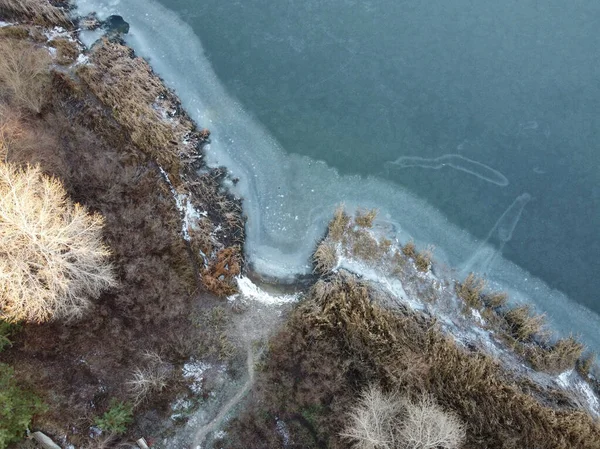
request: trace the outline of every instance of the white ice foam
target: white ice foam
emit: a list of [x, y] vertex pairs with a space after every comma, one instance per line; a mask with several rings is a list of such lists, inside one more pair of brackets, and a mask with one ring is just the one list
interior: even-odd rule
[[288, 295], [284, 294], [280, 295], [273, 295], [263, 290], [255, 284], [246, 276], [241, 276], [236, 279], [238, 287], [239, 293], [231, 296], [227, 299], [231, 301], [235, 301], [241, 298], [248, 300], [255, 301], [269, 305], [277, 305], [294, 302], [298, 300], [298, 295]]
[[[308, 158], [286, 153], [269, 133], [247, 113], [237, 101], [229, 96], [215, 74], [199, 40], [190, 27], [174, 13], [152, 0], [77, 0], [80, 14], [98, 11], [100, 18], [110, 14], [121, 14], [131, 27], [126, 39], [139, 55], [150, 59], [153, 67], [180, 96], [184, 106], [201, 127], [211, 128], [211, 144], [206, 160], [213, 165], [225, 165], [240, 181], [235, 188], [237, 193], [244, 197], [244, 209], [248, 217], [246, 246], [249, 261], [262, 273], [281, 277], [311, 272], [310, 255], [316, 242], [320, 239], [336, 205], [343, 201], [349, 206], [375, 207], [379, 209], [381, 220], [393, 227], [402, 238], [412, 237], [416, 243], [433, 244], [436, 249], [436, 259], [459, 268], [477, 254], [493, 254], [493, 267], [487, 275], [491, 283], [509, 293], [516, 302], [531, 301], [546, 313], [556, 329], [566, 335], [576, 329], [585, 343], [593, 350], [600, 350], [600, 317], [555, 291], [497, 253], [493, 246], [477, 241], [465, 231], [449, 223], [445, 217], [424, 201], [395, 185], [375, 177], [343, 176], [325, 164]], [[511, 230], [511, 222], [498, 239], [507, 238]], [[488, 171], [487, 176], [500, 182], [501, 178]]]

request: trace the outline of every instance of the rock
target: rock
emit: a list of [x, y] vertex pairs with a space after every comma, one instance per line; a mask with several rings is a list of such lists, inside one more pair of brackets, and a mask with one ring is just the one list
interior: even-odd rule
[[41, 444], [41, 446], [45, 449], [62, 449], [58, 445], [53, 442], [50, 438], [41, 432], [40, 431], [36, 431], [31, 434], [31, 437]]
[[106, 29], [108, 33], [113, 34], [127, 34], [130, 27], [128, 23], [124, 20], [122, 16], [116, 15], [111, 15], [104, 21], [102, 25], [104, 29]]

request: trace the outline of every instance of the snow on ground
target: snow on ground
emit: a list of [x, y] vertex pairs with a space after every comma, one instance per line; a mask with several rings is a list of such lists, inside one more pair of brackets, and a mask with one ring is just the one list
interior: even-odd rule
[[562, 373], [556, 377], [556, 383], [565, 390], [573, 392], [581, 401], [583, 406], [587, 408], [595, 417], [600, 417], [600, 402], [588, 383], [583, 380], [574, 370], [569, 370]]
[[65, 39], [71, 42], [77, 42], [72, 37], [70, 32], [59, 26], [55, 26], [54, 28], [44, 30], [44, 34], [49, 41], [58, 38]]
[[239, 293], [232, 295], [228, 298], [229, 301], [244, 300], [256, 301], [268, 305], [278, 305], [287, 303], [296, 302], [300, 297], [296, 294], [285, 294], [277, 295], [271, 294], [263, 290], [259, 287], [246, 276], [240, 276], [236, 278]]
[[422, 310], [425, 308], [423, 303], [410, 297], [405, 291], [402, 282], [396, 278], [383, 275], [380, 271], [366, 263], [357, 259], [343, 256], [338, 257], [338, 264], [336, 269], [343, 269], [359, 275], [364, 279], [369, 281], [373, 284], [382, 288], [398, 300], [404, 303], [411, 308], [415, 310]]

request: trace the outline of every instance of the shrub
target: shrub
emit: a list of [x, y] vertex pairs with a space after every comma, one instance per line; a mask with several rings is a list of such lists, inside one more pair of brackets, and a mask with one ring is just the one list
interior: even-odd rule
[[0, 352], [7, 347], [12, 346], [12, 342], [10, 339], [15, 331], [17, 331], [19, 327], [17, 324], [11, 323], [1, 320], [0, 321]]
[[23, 109], [36, 113], [40, 113], [49, 96], [50, 79], [49, 68], [51, 61], [50, 57], [45, 50], [36, 48], [28, 42], [9, 40], [0, 41], [0, 90], [8, 94], [14, 104]]
[[458, 296], [471, 308], [480, 309], [482, 306], [482, 293], [485, 287], [485, 281], [476, 277], [473, 273], [470, 273], [463, 283], [457, 283], [455, 289]]
[[574, 368], [584, 349], [584, 345], [577, 341], [574, 337], [570, 337], [557, 340], [554, 344], [548, 347], [543, 347], [536, 345], [526, 349], [526, 356], [535, 369], [545, 371], [551, 373], [557, 373]]
[[328, 227], [328, 235], [333, 241], [337, 242], [341, 241], [350, 226], [351, 218], [345, 213], [343, 205], [340, 205], [336, 210], [333, 218]]
[[4, 449], [11, 443], [17, 442], [23, 438], [34, 414], [45, 411], [45, 407], [38, 398], [22, 390], [15, 384], [13, 370], [6, 364], [0, 363], [0, 449]]
[[373, 209], [371, 210], [364, 211], [362, 210], [358, 210], [355, 215], [355, 219], [354, 221], [357, 226], [365, 228], [372, 228], [373, 222], [377, 215], [377, 209]]
[[160, 356], [154, 352], [145, 352], [144, 357], [148, 363], [142, 368], [136, 368], [132, 374], [132, 378], [127, 384], [135, 404], [141, 403], [152, 393], [158, 393], [162, 391], [166, 388], [170, 372], [170, 368], [168, 364], [164, 362]]
[[533, 336], [540, 333], [544, 324], [544, 315], [532, 315], [530, 305], [525, 305], [523, 306], [516, 307], [504, 313], [504, 317], [509, 327], [509, 331], [512, 337], [519, 341], [524, 341], [531, 340]]
[[340, 435], [351, 441], [355, 449], [393, 449], [398, 447], [397, 432], [400, 424], [398, 418], [402, 410], [402, 403], [393, 395], [385, 394], [377, 387], [371, 386], [362, 393], [357, 404], [348, 415], [349, 425]]
[[596, 360], [596, 353], [591, 353], [581, 357], [577, 360], [576, 365], [576, 370], [582, 377], [587, 378], [593, 365]]
[[0, 310], [5, 320], [18, 321], [42, 322], [55, 318], [70, 318], [79, 317], [89, 305], [89, 297], [97, 297], [103, 289], [115, 284], [114, 274], [108, 259], [109, 251], [102, 241], [103, 218], [98, 214], [88, 212], [84, 207], [69, 200], [63, 186], [58, 180], [42, 174], [38, 168], [19, 169], [9, 164], [0, 164], [0, 272]]
[[334, 244], [328, 241], [322, 241], [318, 246], [313, 256], [314, 271], [321, 274], [325, 274], [331, 272], [335, 267], [337, 263], [337, 253], [336, 248]]
[[465, 438], [465, 432], [464, 427], [458, 418], [446, 412], [428, 395], [424, 395], [417, 401], [413, 401], [399, 397], [393, 394], [384, 394], [376, 387], [370, 386], [361, 396], [358, 403], [349, 414], [350, 423], [342, 435], [352, 441], [355, 449], [455, 449], [461, 446]]
[[465, 437], [464, 426], [457, 417], [444, 411], [430, 396], [424, 395], [417, 402], [409, 401], [405, 402], [402, 424], [399, 430], [400, 447], [407, 449], [457, 449], [463, 444]]
[[122, 434], [126, 432], [128, 424], [130, 424], [133, 420], [133, 406], [127, 403], [119, 402], [113, 398], [110, 403], [109, 409], [100, 417], [95, 418], [95, 425], [102, 430], [114, 434]]

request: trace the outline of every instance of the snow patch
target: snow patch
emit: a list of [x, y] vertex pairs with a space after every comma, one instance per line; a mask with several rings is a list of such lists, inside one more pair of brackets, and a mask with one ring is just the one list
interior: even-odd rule
[[281, 436], [283, 440], [283, 445], [284, 447], [288, 447], [290, 442], [290, 435], [289, 430], [285, 422], [281, 420], [278, 418], [276, 418], [276, 427], [277, 431]]
[[13, 23], [2, 21], [0, 19], [0, 28], [8, 26], [10, 26], [14, 25]]
[[565, 390], [575, 392], [578, 397], [584, 401], [584, 404], [593, 415], [600, 418], [600, 402], [589, 384], [578, 375], [575, 371], [571, 369], [560, 374], [556, 379], [557, 384]]
[[342, 256], [338, 259], [339, 261], [336, 269], [343, 268], [358, 275], [376, 285], [382, 287], [395, 298], [399, 300], [414, 310], [424, 310], [423, 303], [408, 296], [404, 289], [401, 281], [395, 278], [385, 276], [380, 272], [366, 263], [355, 259]]
[[277, 295], [273, 295], [261, 289], [246, 276], [240, 276], [236, 278], [239, 293], [232, 295], [227, 299], [230, 301], [236, 301], [234, 300], [242, 299], [254, 301], [269, 305], [277, 305], [295, 302], [299, 299], [297, 294], [289, 295], [290, 294]]
[[49, 41], [55, 39], [60, 38], [65, 39], [71, 42], [75, 42], [71, 35], [68, 31], [63, 28], [59, 26], [55, 26], [54, 28], [47, 30], [46, 29], [43, 33]]
[[182, 221], [182, 227], [181, 232], [184, 239], [189, 242], [190, 240], [189, 229], [197, 230], [197, 224], [201, 217], [206, 217], [207, 213], [204, 211], [198, 211], [193, 205], [189, 197], [189, 195], [177, 192], [170, 180], [168, 175], [162, 167], [159, 167], [160, 172], [168, 185], [176, 204], [177, 209], [179, 210]]
[[194, 393], [198, 394], [202, 393], [203, 389], [203, 384], [205, 377], [205, 372], [214, 367], [212, 365], [205, 362], [194, 360], [192, 360], [183, 365], [182, 371], [183, 377], [191, 381], [190, 388]]
[[80, 53], [77, 58], [77, 59], [74, 64], [76, 66], [89, 64], [89, 57], [85, 55], [82, 53]]

